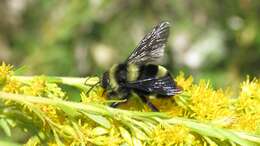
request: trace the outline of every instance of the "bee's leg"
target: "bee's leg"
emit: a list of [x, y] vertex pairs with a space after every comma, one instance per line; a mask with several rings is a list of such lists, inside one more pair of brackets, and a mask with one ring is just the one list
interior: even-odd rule
[[109, 106], [115, 108], [121, 103], [117, 102], [114, 102]]
[[[111, 92], [107, 92], [107, 98], [109, 99], [113, 99], [113, 97], [119, 96], [117, 95], [119, 94], [113, 91], [109, 91]], [[103, 93], [104, 93], [104, 92], [103, 91]]]
[[148, 99], [143, 95], [139, 95], [142, 101], [143, 102], [148, 105], [151, 109], [151, 110], [155, 112], [159, 112], [159, 110], [155, 107], [156, 106], [152, 104], [149, 99]]
[[124, 92], [124, 94], [122, 94], [120, 99], [125, 100], [126, 98], [126, 101], [122, 102], [113, 102], [110, 106], [110, 107], [114, 107], [114, 108], [118, 106], [118, 105], [122, 103], [127, 102], [128, 97], [129, 99], [130, 93], [131, 92]]

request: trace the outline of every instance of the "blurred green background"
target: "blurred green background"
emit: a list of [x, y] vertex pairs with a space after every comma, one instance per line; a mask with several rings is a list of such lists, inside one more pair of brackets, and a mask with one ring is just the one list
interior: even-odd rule
[[26, 66], [28, 70], [23, 74], [30, 75], [39, 75], [41, 74], [63, 76], [76, 76], [99, 75], [113, 64], [124, 60], [135, 47], [144, 35], [151, 30], [151, 28], [162, 20], [169, 21], [172, 25], [170, 37], [162, 63], [175, 75], [180, 71], [193, 75], [196, 80], [203, 78], [212, 80], [213, 84], [217, 87], [229, 85], [239, 85], [239, 81], [247, 75], [259, 77], [260, 73], [260, 0], [198, 0], [194, 1], [190, 0], [185, 1], [181, 0], [157, 1], [153, 0], [104, 0], [0, 0], [0, 61], [4, 61], [12, 64], [17, 67]]

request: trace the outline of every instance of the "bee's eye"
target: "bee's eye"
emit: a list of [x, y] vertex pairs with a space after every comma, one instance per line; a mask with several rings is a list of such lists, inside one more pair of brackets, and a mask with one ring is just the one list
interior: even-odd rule
[[109, 77], [108, 72], [104, 72], [106, 73], [103, 73], [101, 84], [102, 87], [106, 89], [108, 88], [109, 84]]

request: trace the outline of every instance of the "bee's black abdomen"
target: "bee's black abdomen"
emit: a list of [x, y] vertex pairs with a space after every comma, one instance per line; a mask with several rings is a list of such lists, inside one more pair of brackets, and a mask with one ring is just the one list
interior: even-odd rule
[[146, 65], [146, 72], [147, 76], [154, 77], [155, 77], [158, 71], [158, 65], [151, 64], [147, 64], [149, 65]]
[[158, 70], [158, 65], [148, 64], [149, 65], [144, 65], [140, 66], [139, 76], [138, 78], [139, 80], [153, 77], [156, 77]]
[[116, 69], [115, 74], [115, 78], [118, 84], [122, 85], [126, 83], [127, 81], [127, 64], [119, 64]]

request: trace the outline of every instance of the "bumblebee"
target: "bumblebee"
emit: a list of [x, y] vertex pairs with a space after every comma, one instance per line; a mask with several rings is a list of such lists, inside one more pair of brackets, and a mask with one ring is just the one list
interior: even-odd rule
[[[123, 100], [128, 100], [132, 93], [136, 93], [144, 103], [150, 107], [152, 111], [160, 111], [150, 102], [149, 97], [150, 95], [154, 95], [159, 98], [168, 98], [177, 94], [181, 92], [181, 89], [177, 87], [176, 83], [172, 77], [167, 69], [160, 65], [151, 64], [158, 59], [163, 56], [164, 52], [165, 45], [168, 39], [170, 26], [169, 22], [161, 22], [153, 28], [153, 29], [150, 33], [146, 34], [139, 44], [130, 55], [124, 62], [119, 64], [114, 64], [107, 72], [103, 73], [101, 81], [101, 85], [105, 90], [107, 92], [107, 96], [111, 99], [111, 97], [116, 97]], [[121, 103], [117, 102], [114, 102], [109, 106], [114, 107]]]

